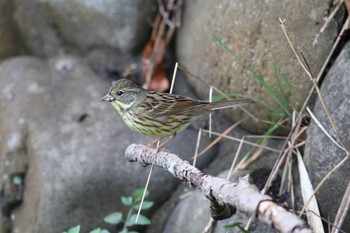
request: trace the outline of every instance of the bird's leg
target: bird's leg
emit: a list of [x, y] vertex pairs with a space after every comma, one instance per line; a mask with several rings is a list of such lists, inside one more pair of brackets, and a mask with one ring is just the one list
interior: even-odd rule
[[176, 134], [175, 134], [171, 136], [168, 136], [170, 137], [158, 146], [157, 145], [157, 149], [159, 149], [163, 147], [163, 146], [169, 142], [174, 138]]
[[[160, 137], [158, 138], [157, 138], [150, 143], [146, 146], [144, 148], [142, 151], [142, 155], [143, 154], [145, 153], [147, 149], [151, 148], [155, 148], [156, 150], [155, 154], [156, 153], [158, 152], [157, 149], [158, 148], [157, 144], [159, 144], [159, 142], [163, 139]], [[153, 157], [153, 154], [152, 155]]]
[[156, 144], [157, 142], [162, 140], [162, 137], [158, 137], [160, 138], [157, 138], [147, 145], [147, 148], [156, 148], [157, 147]]
[[164, 138], [160, 137], [158, 138], [157, 138], [147, 145], [142, 151], [142, 153], [145, 153], [147, 149], [152, 148], [156, 149], [155, 150], [151, 155], [152, 159], [152, 164], [155, 164], [155, 161], [157, 153], [161, 150], [163, 145], [164, 145], [171, 140], [170, 138], [164, 142], [160, 144], [160, 141]]
[[[169, 136], [169, 138], [159, 145], [157, 145], [155, 150], [153, 154], [151, 155], [152, 159], [152, 163], [155, 164], [157, 156], [157, 153], [161, 150], [163, 146], [169, 142], [174, 138], [176, 134]], [[159, 143], [162, 138], [156, 140], [159, 141]]]

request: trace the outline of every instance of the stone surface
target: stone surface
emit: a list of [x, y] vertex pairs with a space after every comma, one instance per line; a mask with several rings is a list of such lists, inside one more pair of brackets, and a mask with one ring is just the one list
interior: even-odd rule
[[[350, 43], [348, 42], [332, 66], [325, 78], [322, 84], [321, 93], [337, 128], [342, 141], [347, 149], [350, 150], [350, 122], [349, 118], [350, 114], [350, 94], [349, 90], [350, 86]], [[324, 177], [327, 174], [342, 160], [346, 157], [346, 153], [335, 145], [322, 131], [312, 119], [308, 132], [308, 136], [305, 148], [305, 163], [314, 188], [315, 188]], [[349, 184], [350, 178], [350, 164], [348, 161], [328, 179], [316, 195], [322, 216], [328, 219], [333, 223], [335, 217], [346, 188]], [[333, 138], [337, 138], [332, 129], [325, 112], [319, 100], [317, 100], [313, 110], [314, 114]], [[342, 229], [346, 232], [350, 232], [350, 215], [347, 215]], [[340, 143], [338, 138], [336, 142]]]
[[[127, 211], [120, 203], [120, 195], [130, 195], [137, 187], [144, 187], [149, 170], [138, 165], [129, 163], [124, 158], [124, 150], [131, 143], [149, 143], [152, 139], [137, 134], [129, 130], [111, 105], [99, 100], [109, 90], [110, 83], [101, 80], [80, 59], [70, 56], [61, 56], [46, 60], [28, 57], [24, 57], [7, 60], [0, 64], [0, 155], [1, 193], [5, 195], [1, 197], [10, 212], [14, 232], [47, 232], [48, 228], [52, 232], [60, 232], [78, 224], [82, 224], [82, 233], [99, 226], [106, 227], [102, 222], [103, 217], [114, 211]], [[170, 195], [177, 185], [178, 181], [160, 169], [155, 169], [149, 187], [151, 195], [150, 199], [156, 202], [154, 208], [159, 207]], [[198, 131], [193, 127], [189, 127], [166, 146], [170, 151], [178, 154], [186, 160], [193, 156]], [[199, 160], [197, 164], [203, 169], [213, 158], [215, 150], [211, 150], [207, 155]], [[14, 209], [11, 208], [16, 201], [16, 197], [23, 203]], [[208, 144], [208, 139], [203, 138], [203, 145]], [[154, 209], [144, 214], [149, 215]], [[12, 179], [2, 179], [8, 176]]]
[[119, 0], [107, 1], [62, 1], [40, 0], [30, 0], [26, 1], [16, 1], [15, 16], [15, 20], [24, 39], [28, 47], [34, 54], [42, 56], [51, 56], [64, 51], [84, 53], [94, 49], [107, 49], [122, 52], [132, 52], [139, 51], [148, 38], [151, 30], [151, 24], [156, 8], [153, 0], [145, 1], [136, 0], [130, 1]]
[[94, 47], [108, 47], [125, 52], [133, 51], [147, 41], [147, 36], [151, 30], [151, 25], [156, 7], [153, 0], [144, 1], [140, 0], [127, 1], [123, 0], [103, 1], [98, 0], [88, 1], [81, 0], [77, 1], [63, 0], [65, 1], [45, 0], [39, 0], [52, 23], [57, 26], [61, 36], [68, 42], [77, 47], [85, 50]]
[[0, 60], [1, 60], [14, 55], [23, 54], [25, 51], [25, 47], [13, 20], [12, 15], [14, 7], [13, 1], [4, 0], [0, 0]]
[[[255, 79], [247, 67], [252, 69], [261, 76], [266, 83], [279, 94], [279, 90], [274, 71], [274, 64], [287, 78], [291, 86], [291, 92], [287, 88], [285, 83], [281, 81], [282, 88], [291, 105], [296, 108], [297, 99], [302, 103], [311, 86], [311, 82], [294, 57], [279, 24], [278, 17], [286, 19], [285, 23], [291, 40], [298, 51], [302, 49], [314, 74], [318, 72], [330, 50], [337, 35], [338, 25], [335, 20], [331, 20], [327, 30], [316, 37], [323, 23], [323, 13], [328, 3], [315, 0], [311, 2], [299, 1], [235, 1], [229, 0], [219, 1], [196, 1], [187, 1], [183, 18], [183, 25], [178, 32], [176, 49], [179, 62], [197, 76], [227, 93], [237, 93], [251, 96], [258, 100], [263, 101], [279, 109], [279, 107]], [[259, 104], [247, 106], [248, 110], [261, 119], [272, 120], [272, 116], [268, 114], [270, 110]], [[246, 129], [255, 132], [264, 132], [268, 126], [263, 123], [251, 120], [243, 124]], [[207, 86], [193, 78], [189, 78], [197, 93], [203, 98], [207, 98], [209, 90]], [[239, 58], [244, 63], [245, 67], [237, 60], [228, 54], [213, 38], [212, 34], [216, 34]], [[228, 117], [237, 121], [246, 115], [242, 112], [227, 113]]]
[[55, 29], [49, 21], [44, 13], [40, 8], [37, 0], [29, 0], [27, 1], [15, 0], [13, 4], [14, 4], [13, 20], [14, 20], [23, 41], [30, 53], [39, 56], [46, 56], [44, 57], [52, 56], [61, 52], [64, 50], [64, 43]]

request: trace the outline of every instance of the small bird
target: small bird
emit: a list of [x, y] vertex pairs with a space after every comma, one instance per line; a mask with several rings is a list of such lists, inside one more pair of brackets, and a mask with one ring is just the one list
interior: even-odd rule
[[251, 99], [229, 100], [218, 101], [212, 103], [181, 96], [179, 95], [146, 90], [138, 86], [128, 79], [121, 79], [113, 82], [109, 92], [100, 100], [110, 102], [120, 115], [129, 128], [141, 134], [148, 136], [153, 136], [159, 138], [168, 137], [172, 138], [178, 133], [185, 129], [189, 124], [197, 119], [201, 116], [207, 114], [211, 111], [221, 109], [235, 107], [256, 102]]

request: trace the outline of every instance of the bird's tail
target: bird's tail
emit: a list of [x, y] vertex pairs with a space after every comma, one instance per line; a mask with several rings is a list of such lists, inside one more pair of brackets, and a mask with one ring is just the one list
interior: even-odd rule
[[253, 103], [257, 102], [256, 101], [252, 99], [236, 99], [234, 100], [225, 100], [209, 103], [206, 107], [207, 110], [216, 110], [228, 108], [232, 108], [248, 104]]

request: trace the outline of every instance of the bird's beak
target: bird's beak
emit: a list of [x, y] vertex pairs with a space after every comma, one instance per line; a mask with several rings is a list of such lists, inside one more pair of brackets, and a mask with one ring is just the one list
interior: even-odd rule
[[101, 101], [105, 101], [110, 102], [114, 101], [116, 99], [109, 93], [106, 95], [102, 98], [101, 97]]

